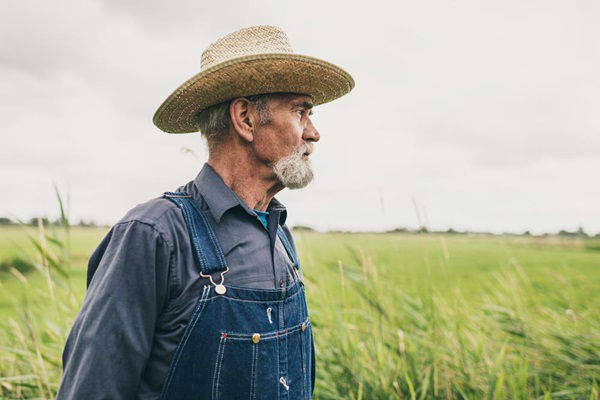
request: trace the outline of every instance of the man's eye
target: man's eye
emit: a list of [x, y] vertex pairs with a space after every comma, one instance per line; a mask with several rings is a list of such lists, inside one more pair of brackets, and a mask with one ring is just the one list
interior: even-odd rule
[[303, 117], [307, 115], [310, 116], [314, 115], [313, 114], [312, 110], [302, 109], [298, 109], [297, 112], [301, 117]]

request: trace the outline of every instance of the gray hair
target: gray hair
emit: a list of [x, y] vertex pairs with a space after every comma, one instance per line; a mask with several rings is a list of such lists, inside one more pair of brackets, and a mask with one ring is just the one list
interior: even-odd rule
[[[196, 117], [196, 125], [198, 129], [205, 138], [210, 152], [214, 147], [217, 144], [227, 137], [227, 132], [231, 122], [229, 111], [231, 100], [230, 100], [211, 106], [198, 113]], [[259, 121], [260, 125], [264, 125], [270, 123], [270, 115], [268, 107], [268, 103], [273, 94], [258, 94], [260, 95], [245, 96], [253, 105], [259, 113]]]

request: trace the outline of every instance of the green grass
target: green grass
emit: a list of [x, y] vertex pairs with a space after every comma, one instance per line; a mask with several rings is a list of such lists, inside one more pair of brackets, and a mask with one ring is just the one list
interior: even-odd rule
[[[316, 399], [504, 399], [554, 398], [559, 399], [598, 399], [600, 368], [600, 255], [597, 242], [571, 238], [531, 238], [504, 236], [429, 235], [406, 234], [321, 234], [302, 231], [295, 234], [303, 266], [317, 349], [317, 376]], [[0, 229], [0, 260], [28, 256], [38, 268], [22, 277], [13, 271], [0, 274], [0, 329], [5, 333], [0, 340], [0, 382], [3, 398], [53, 397], [60, 378], [60, 355], [66, 335], [84, 294], [86, 261], [106, 229], [73, 228], [71, 234], [71, 256], [62, 253], [66, 238], [57, 232], [57, 241], [48, 245], [62, 265], [70, 265], [66, 277], [55, 271], [21, 229], [12, 227]]]
[[[57, 239], [66, 246], [69, 241], [70, 252], [65, 266], [69, 273], [68, 279], [54, 279], [62, 285], [69, 285], [78, 299], [83, 297], [85, 289], [86, 266], [90, 254], [108, 230], [107, 228], [85, 228], [77, 227], [71, 228], [70, 241], [67, 240], [64, 230], [57, 227], [45, 228], [45, 232], [49, 237]], [[40, 263], [39, 256], [33, 241], [39, 241], [39, 231], [37, 227], [6, 226], [0, 228], [0, 264], [9, 267], [16, 261], [25, 261], [31, 264]], [[15, 310], [19, 309], [18, 303], [27, 297], [27, 293], [43, 291], [47, 288], [47, 278], [39, 273], [26, 274], [22, 277], [16, 276], [9, 271], [1, 270], [0, 275], [0, 321], [15, 314]], [[44, 301], [42, 297], [30, 296], [30, 301]]]
[[573, 240], [554, 243], [555, 239], [542, 240], [511, 237], [481, 237], [426, 235], [359, 235], [328, 234], [324, 235], [302, 235], [298, 237], [308, 280], [309, 304], [314, 319], [320, 371], [318, 386], [318, 398], [386, 399], [391, 398], [576, 398], [597, 398], [600, 372], [600, 300], [597, 295], [600, 279], [600, 254]]

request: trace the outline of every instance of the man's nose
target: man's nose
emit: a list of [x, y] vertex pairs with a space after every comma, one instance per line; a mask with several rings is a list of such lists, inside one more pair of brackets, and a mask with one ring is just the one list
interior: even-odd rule
[[309, 119], [306, 127], [303, 133], [303, 139], [307, 141], [311, 141], [318, 142], [320, 138], [320, 134], [316, 128], [314, 126], [311, 120]]

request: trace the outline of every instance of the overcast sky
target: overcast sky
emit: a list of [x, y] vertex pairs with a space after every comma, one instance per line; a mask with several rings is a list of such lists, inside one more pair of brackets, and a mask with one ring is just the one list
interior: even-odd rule
[[590, 233], [600, 233], [600, 3], [596, 1], [396, 1], [392, 2], [270, 1], [243, 2], [96, 0], [57, 1], [3, 0], [0, 6], [0, 215], [27, 218], [41, 214], [58, 215], [52, 184], [69, 193], [71, 217], [113, 224], [131, 207], [192, 180], [207, 157], [200, 135], [166, 135], [151, 123], [153, 112], [177, 86], [199, 71], [201, 51], [220, 36], [243, 27], [268, 23], [285, 29], [296, 52], [335, 62], [354, 76], [357, 87], [347, 96], [315, 109], [314, 122], [322, 136], [313, 155], [316, 179], [307, 189], [281, 192], [277, 197], [289, 208], [289, 225], [302, 224], [321, 229], [385, 230], [400, 226], [417, 227], [420, 219], [432, 229], [550, 232], [582, 226]]

